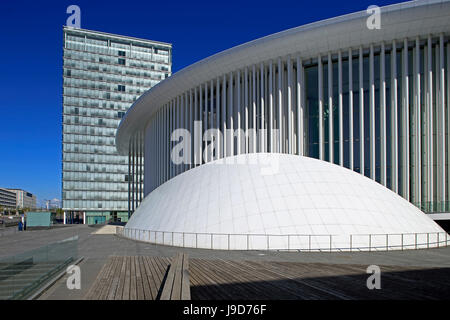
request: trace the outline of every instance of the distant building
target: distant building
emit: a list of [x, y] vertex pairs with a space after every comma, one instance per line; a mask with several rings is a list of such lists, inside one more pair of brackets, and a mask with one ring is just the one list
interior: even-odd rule
[[116, 130], [122, 118], [133, 103], [146, 91], [171, 75], [171, 60], [172, 48], [171, 44], [87, 30], [64, 27], [63, 32], [64, 39], [63, 72], [63, 129], [62, 208], [69, 219], [82, 216], [87, 218], [88, 223], [100, 223], [109, 219], [127, 221], [129, 214], [129, 187], [132, 183], [143, 199], [143, 168], [142, 157], [139, 157], [140, 174], [130, 181], [133, 176], [128, 170], [129, 156], [118, 155], [115, 144]]
[[61, 208], [61, 200], [55, 198], [51, 200], [46, 200], [45, 202], [45, 206], [47, 210], [52, 209], [53, 209]]
[[0, 188], [0, 207], [2, 207], [5, 209], [15, 209], [16, 207], [16, 193], [7, 189], [3, 188]]
[[37, 202], [36, 197], [35, 195], [31, 193], [21, 189], [7, 189], [10, 191], [14, 193], [15, 193], [15, 198], [16, 204], [15, 206], [20, 209], [26, 208], [35, 209], [36, 207]]

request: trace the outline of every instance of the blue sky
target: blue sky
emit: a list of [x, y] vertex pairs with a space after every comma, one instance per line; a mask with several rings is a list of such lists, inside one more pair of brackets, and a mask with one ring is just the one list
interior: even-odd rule
[[67, 20], [66, 8], [73, 3], [81, 8], [81, 28], [83, 28], [173, 43], [173, 73], [203, 58], [231, 47], [269, 34], [312, 22], [365, 9], [374, 4], [381, 6], [400, 1], [346, 1], [342, 0], [296, 1], [281, 0], [273, 1], [254, 0], [200, 1], [92, 1], [16, 1], [6, 0], [0, 2], [0, 28], [2, 32], [0, 56], [0, 109], [0, 187], [10, 187], [21, 188], [36, 194], [39, 200], [61, 198], [62, 59], [62, 27]]

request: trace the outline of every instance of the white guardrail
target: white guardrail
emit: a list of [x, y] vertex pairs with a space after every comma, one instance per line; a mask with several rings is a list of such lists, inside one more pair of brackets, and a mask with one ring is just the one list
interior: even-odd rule
[[292, 234], [283, 235], [267, 234], [234, 234], [212, 233], [200, 233], [157, 231], [116, 227], [116, 235], [143, 242], [189, 248], [196, 248], [222, 250], [263, 250], [286, 251], [326, 252], [347, 251], [380, 251], [437, 248], [449, 245], [450, 237], [446, 232], [426, 233], [380, 234], [327, 235], [314, 235]]

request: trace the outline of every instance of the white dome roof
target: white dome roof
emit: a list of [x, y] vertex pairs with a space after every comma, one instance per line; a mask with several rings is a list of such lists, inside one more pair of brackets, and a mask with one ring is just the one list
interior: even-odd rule
[[[214, 236], [214, 248], [245, 248], [245, 235], [272, 235], [268, 247], [278, 249], [311, 246], [315, 248], [326, 248], [330, 246], [337, 248], [395, 245], [400, 246], [401, 237], [405, 247], [439, 238], [444, 241], [445, 231], [416, 207], [398, 195], [376, 182], [346, 168], [313, 158], [284, 154], [255, 153], [235, 156], [201, 165], [175, 177], [157, 188], [147, 196], [134, 213], [125, 227], [126, 236], [148, 241], [171, 244], [174, 236], [165, 235], [165, 240], [160, 239], [161, 234], [130, 233], [131, 229], [172, 232], [243, 235], [232, 236], [231, 245], [229, 239], [221, 235]], [[206, 235], [197, 236], [196, 245], [192, 243], [192, 235], [184, 235], [185, 246], [211, 247], [211, 239]], [[251, 236], [250, 249], [265, 249], [268, 241], [263, 237]], [[175, 234], [174, 245], [180, 245], [180, 234]], [[304, 236], [277, 237], [287, 234]]]

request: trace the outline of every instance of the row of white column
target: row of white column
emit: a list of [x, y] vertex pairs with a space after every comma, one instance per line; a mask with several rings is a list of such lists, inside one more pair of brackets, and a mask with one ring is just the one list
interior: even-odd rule
[[[305, 137], [303, 127], [305, 95], [303, 82], [304, 74], [301, 57], [297, 56], [259, 64], [231, 72], [192, 89], [172, 99], [159, 110], [151, 120], [147, 131], [156, 128], [156, 141], [150, 140], [159, 155], [156, 160], [156, 168], [151, 190], [175, 176], [191, 168], [220, 158], [252, 152], [278, 152], [304, 154]], [[170, 141], [170, 134], [177, 128], [187, 129], [191, 134], [191, 152], [190, 163], [176, 165], [171, 160], [171, 152], [177, 141]], [[207, 129], [217, 130], [210, 139], [216, 139], [218, 148], [213, 154], [204, 151], [211, 143], [202, 142]], [[195, 135], [195, 124], [199, 134]], [[280, 134], [274, 131], [279, 128]], [[226, 132], [231, 129], [235, 132]]]
[[[401, 185], [402, 196], [415, 203], [428, 202], [444, 202], [448, 197], [448, 164], [446, 151], [450, 146], [450, 141], [446, 141], [446, 127], [450, 133], [450, 115], [447, 102], [450, 96], [449, 81], [449, 43], [445, 44], [442, 33], [438, 38], [432, 38], [397, 41], [390, 43], [390, 62], [391, 78], [386, 80], [386, 44], [382, 43], [379, 46], [380, 53], [379, 124], [380, 183], [387, 186], [387, 168], [389, 160], [391, 167], [391, 189], [398, 193]], [[369, 126], [369, 177], [375, 180], [376, 164], [376, 141], [377, 137], [375, 121], [376, 117], [375, 95], [374, 44], [368, 47], [369, 55], [369, 88], [364, 87], [364, 50], [362, 46], [356, 50], [349, 49], [347, 55], [348, 63], [349, 123], [349, 168], [353, 170], [354, 162], [354, 127], [353, 110], [354, 106], [353, 95], [353, 58], [358, 59], [359, 89], [359, 172], [364, 175], [365, 161], [365, 125]], [[328, 72], [328, 115], [333, 120], [333, 110], [335, 105], [333, 99], [333, 61], [330, 53], [328, 56], [318, 55], [319, 133], [319, 158], [325, 161], [324, 114], [324, 105], [323, 64], [327, 62]], [[342, 51], [337, 53], [338, 61], [339, 159], [338, 163], [342, 165], [343, 154], [342, 139]], [[387, 138], [386, 112], [391, 111], [391, 136]], [[334, 143], [329, 143], [328, 161], [334, 162]], [[333, 121], [328, 121], [329, 141], [334, 141]], [[391, 159], [387, 159], [387, 139], [390, 139]], [[411, 52], [413, 57], [413, 69], [410, 73], [408, 60]], [[369, 95], [369, 106], [364, 105], [364, 95], [366, 91]], [[391, 98], [387, 97], [387, 81], [390, 81]], [[369, 112], [369, 123], [365, 124], [364, 117], [365, 112]], [[447, 67], [445, 67], [445, 45], [447, 52]], [[421, 61], [421, 47], [424, 48], [424, 56]], [[401, 73], [397, 73], [399, 62]], [[400, 169], [402, 179], [398, 181]], [[399, 115], [401, 115], [400, 128], [399, 132]], [[433, 123], [437, 126], [433, 132]], [[399, 89], [399, 79], [402, 85]], [[400, 53], [400, 60], [396, 55]], [[424, 76], [421, 80], [421, 72]], [[436, 99], [433, 103], [433, 95]], [[433, 160], [434, 155], [438, 158]], [[436, 167], [437, 173], [433, 172]], [[433, 190], [435, 185], [437, 190]]]
[[[345, 50], [318, 56], [319, 158], [344, 166], [344, 158], [348, 159], [350, 169], [354, 169], [355, 159], [359, 158], [360, 173], [364, 174], [365, 163], [364, 150], [368, 147], [368, 176], [376, 180], [377, 153], [379, 153], [380, 175], [379, 182], [411, 201], [417, 203], [437, 201], [442, 202], [448, 200], [448, 162], [446, 151], [450, 146], [446, 131], [450, 133], [450, 114], [447, 103], [450, 94], [449, 83], [449, 45], [443, 35], [411, 39], [406, 39]], [[216, 159], [251, 152], [275, 152], [308, 155], [306, 105], [304, 61], [299, 54], [267, 61], [236, 70], [210, 80], [175, 97], [160, 108], [151, 120], [146, 130], [152, 133], [145, 140], [150, 139], [150, 186], [146, 194], [169, 179], [191, 168]], [[171, 150], [177, 142], [170, 141], [170, 134], [177, 128], [183, 128], [191, 132], [191, 146], [190, 163], [176, 165], [171, 160]], [[334, 159], [334, 143], [328, 143], [328, 159], [325, 159], [324, 114], [324, 63], [327, 64], [328, 84], [327, 101], [329, 118], [338, 120], [338, 137], [334, 137], [333, 121], [328, 121], [328, 141], [338, 141], [338, 159]], [[209, 129], [219, 130], [224, 135], [214, 135], [219, 147], [216, 153], [211, 155], [201, 152], [211, 143], [202, 141], [202, 135]], [[348, 141], [344, 141], [344, 84], [348, 82], [348, 120], [349, 130]], [[338, 71], [337, 96], [333, 93], [333, 66], [336, 62]], [[358, 59], [358, 79], [353, 79], [353, 60]], [[359, 121], [359, 142], [354, 139], [354, 125]], [[375, 54], [380, 56], [380, 71], [375, 71]], [[364, 58], [369, 62], [369, 74], [364, 74]], [[377, 93], [375, 82], [375, 73], [379, 74], [379, 88]], [[194, 135], [194, 121], [199, 121], [196, 129], [202, 134]], [[343, 71], [343, 60], [348, 62], [348, 72]], [[369, 94], [369, 103], [365, 106], [364, 94]], [[354, 119], [354, 108], [359, 108], [359, 116]], [[369, 112], [369, 123], [365, 123], [364, 113]], [[234, 135], [225, 134], [227, 129], [235, 130]], [[369, 127], [369, 137], [365, 137], [365, 126]], [[358, 93], [359, 101], [354, 101], [354, 92]], [[344, 154], [344, 146], [348, 142], [348, 152]], [[355, 143], [359, 143], [359, 150], [354, 150]], [[376, 116], [378, 99], [380, 113]], [[389, 68], [390, 80], [385, 76]], [[387, 157], [389, 145], [391, 157]], [[387, 123], [388, 111], [391, 121]], [[391, 176], [388, 180], [388, 165]], [[445, 64], [445, 50], [448, 56]], [[349, 79], [343, 79], [344, 72]], [[390, 54], [390, 62], [385, 58]], [[386, 95], [389, 86], [390, 96]], [[378, 116], [379, 126], [375, 125]], [[368, 78], [369, 85], [364, 85]]]
[[[129, 145], [128, 164], [128, 215], [130, 216], [136, 209], [142, 201], [144, 197], [144, 183], [143, 185], [144, 177], [144, 154], [145, 150], [144, 135], [143, 131], [139, 131], [131, 137]], [[158, 158], [156, 155], [150, 159], [150, 163], [154, 163]], [[152, 133], [155, 134], [156, 130]]]

